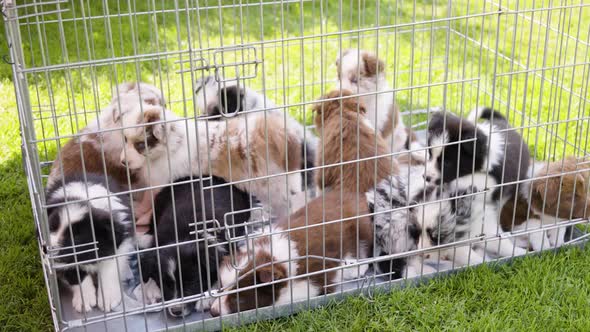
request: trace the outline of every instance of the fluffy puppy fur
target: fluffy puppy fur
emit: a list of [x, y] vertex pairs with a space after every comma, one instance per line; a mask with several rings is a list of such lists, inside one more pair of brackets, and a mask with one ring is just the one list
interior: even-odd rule
[[[54, 254], [56, 266], [77, 262], [80, 265], [58, 270], [60, 278], [72, 292], [72, 305], [77, 312], [87, 312], [96, 306], [106, 312], [110, 311], [120, 303], [122, 298], [121, 279], [128, 276], [130, 272], [127, 256], [91, 262], [89, 260], [108, 257], [116, 254], [129, 253], [134, 249], [134, 244], [129, 209], [129, 201], [126, 195], [111, 196], [120, 189], [115, 182], [99, 174], [88, 173], [85, 178], [80, 174], [72, 174], [64, 179], [64, 186], [60, 180], [47, 188], [46, 201], [47, 205], [58, 205], [47, 209], [50, 236], [49, 241], [50, 251]], [[94, 278], [98, 278], [98, 291], [95, 286]], [[74, 201], [81, 201], [68, 204]]]
[[342, 57], [336, 60], [336, 64], [339, 82], [336, 87], [349, 90], [356, 94], [368, 94], [359, 98], [365, 106], [367, 121], [384, 139], [391, 151], [398, 152], [414, 143], [418, 143], [414, 136], [410, 135], [401, 118], [399, 108], [395, 105], [393, 92], [383, 92], [392, 90], [385, 76], [385, 64], [372, 53], [367, 51], [354, 49], [347, 49], [342, 52]]
[[[564, 221], [580, 218], [587, 218], [590, 214], [590, 164], [574, 157], [569, 157], [553, 162], [539, 162], [530, 166], [529, 173], [534, 180], [523, 185], [516, 196], [508, 199], [501, 211], [501, 225], [504, 230], [522, 231], [539, 229], [546, 225], [554, 225]], [[566, 231], [562, 228], [555, 228], [542, 232], [535, 232], [518, 238], [524, 247], [537, 251], [549, 246], [556, 247], [563, 245]]]
[[[133, 187], [140, 180], [133, 171], [129, 172], [125, 166], [120, 163], [120, 156], [124, 143], [124, 138], [120, 130], [102, 131], [121, 127], [120, 116], [141, 103], [148, 105], [164, 105], [165, 101], [160, 90], [150, 84], [144, 83], [129, 82], [118, 85], [113, 91], [113, 97], [109, 106], [102, 110], [98, 118], [80, 131], [82, 135], [71, 139], [61, 148], [60, 152], [52, 166], [48, 181], [48, 187], [64, 177], [83, 172], [90, 173], [105, 174], [121, 184], [126, 184], [130, 182]], [[104, 159], [101, 152], [104, 151]]]
[[224, 121], [193, 120], [187, 125], [185, 120], [159, 106], [147, 106], [141, 114], [139, 107], [121, 117], [123, 123], [141, 124], [141, 127], [124, 129], [126, 140], [126, 154], [121, 153], [120, 158], [121, 163], [127, 163], [131, 169], [137, 171], [150, 186], [166, 184], [173, 180], [193, 174], [206, 173], [220, 177], [229, 182], [271, 176], [266, 178], [237, 183], [235, 186], [254, 195], [268, 211], [272, 207], [272, 213], [279, 216], [286, 215], [290, 208], [294, 210], [302, 206], [305, 200], [301, 176], [295, 173], [287, 175], [277, 175], [289, 171], [298, 171], [304, 169], [303, 154], [305, 144], [298, 130], [285, 125], [282, 115], [276, 112], [272, 112], [266, 115], [260, 113], [245, 117], [237, 117]]
[[316, 160], [318, 165], [328, 165], [385, 155], [383, 157], [357, 162], [323, 168], [316, 171], [316, 184], [320, 190], [342, 188], [348, 192], [366, 192], [380, 181], [390, 175], [398, 172], [397, 161], [390, 156], [385, 156], [388, 152], [385, 141], [378, 135], [365, 117], [366, 111], [365, 106], [358, 101], [358, 97], [351, 97], [351, 92], [347, 90], [334, 90], [329, 93], [318, 103], [313, 108], [315, 125], [321, 140], [318, 149]]
[[[243, 86], [239, 86], [237, 81], [228, 81], [223, 84], [216, 81], [214, 76], [208, 76], [196, 81], [196, 87], [195, 91], [197, 104], [199, 108], [205, 112], [207, 116], [218, 116], [222, 114], [231, 114], [243, 112], [268, 110], [269, 112], [279, 111], [274, 102], [262, 94]], [[313, 168], [315, 165], [314, 161], [317, 144], [317, 139], [313, 133], [309, 131], [304, 134], [305, 128], [287, 113], [277, 112], [286, 122], [288, 129], [299, 134], [302, 140], [305, 135], [305, 143], [302, 148], [306, 150], [302, 152], [305, 162], [305, 168]], [[309, 190], [313, 188], [313, 172], [309, 171], [302, 174], [303, 180]], [[212, 119], [220, 119], [220, 117], [214, 118]]]
[[[217, 316], [274, 304], [279, 305], [333, 292], [340, 281], [358, 278], [366, 272], [368, 265], [354, 266], [340, 270], [317, 274], [308, 277], [296, 278], [297, 276], [346, 265], [347, 261], [355, 262], [370, 256], [373, 239], [371, 222], [367, 217], [326, 224], [322, 222], [354, 217], [359, 215], [355, 202], [359, 201], [359, 211], [367, 211], [367, 205], [362, 195], [345, 193], [341, 199], [340, 192], [330, 192], [311, 201], [306, 208], [296, 212], [287, 219], [280, 220], [276, 226], [253, 239], [249, 246], [243, 246], [235, 257], [235, 263], [241, 267], [237, 272], [231, 265], [229, 256], [224, 259], [219, 271], [220, 286], [229, 293], [221, 296], [212, 303], [210, 314]], [[271, 282], [275, 283], [235, 292], [237, 287], [241, 289]]]
[[[448, 112], [437, 112], [432, 115], [428, 130], [428, 144], [430, 148], [431, 158], [435, 159], [442, 176], [443, 183], [454, 181], [461, 183], [458, 187], [465, 187], [472, 184], [481, 189], [489, 187], [489, 179], [493, 179], [496, 183], [501, 184], [526, 179], [526, 175], [529, 164], [529, 154], [528, 147], [516, 130], [499, 131], [509, 129], [510, 125], [503, 115], [489, 108], [472, 112], [467, 120]], [[503, 198], [510, 197], [516, 190], [517, 184], [512, 184], [496, 188], [490, 197], [490, 201], [499, 201], [501, 194]], [[477, 178], [485, 180], [480, 183], [473, 183], [472, 174], [479, 174], [488, 175]], [[475, 124], [477, 120], [483, 120], [483, 122]], [[441, 146], [449, 143], [453, 144]]]
[[[417, 249], [421, 229], [416, 216], [415, 209], [409, 206], [413, 204], [408, 198], [410, 194], [407, 180], [401, 176], [391, 176], [381, 181], [377, 186], [366, 193], [369, 211], [375, 213], [372, 219], [375, 229], [375, 245], [374, 252], [376, 256], [380, 256], [401, 253]], [[420, 275], [421, 269], [420, 262], [415, 255], [409, 258], [398, 258], [378, 263], [378, 272], [389, 274], [392, 278], [396, 279], [402, 276], [411, 277]], [[425, 266], [423, 273], [435, 272]]]
[[[197, 239], [197, 244], [193, 242], [146, 252], [140, 256], [143, 282], [147, 285], [150, 279], [155, 281], [162, 292], [146, 292], [147, 303], [155, 303], [163, 297], [166, 301], [200, 294], [207, 290], [210, 285], [217, 282], [217, 266], [228, 250], [226, 229], [232, 238], [243, 236], [245, 232], [244, 227], [232, 227], [242, 224], [250, 219], [250, 209], [254, 204], [248, 194], [232, 186], [217, 187], [213, 189], [201, 189], [214, 185], [226, 184], [221, 178], [214, 177], [190, 183], [178, 183], [164, 189], [156, 196], [154, 213], [156, 224], [152, 224], [145, 236], [152, 237], [152, 247], [162, 246], [190, 241]], [[187, 304], [177, 304], [166, 309], [171, 316], [180, 317], [190, 314], [193, 308]], [[190, 178], [182, 178], [178, 182], [190, 181]], [[219, 225], [213, 222], [214, 219], [218, 221]], [[208, 263], [211, 269], [206, 269]], [[160, 281], [160, 270], [162, 277]]]

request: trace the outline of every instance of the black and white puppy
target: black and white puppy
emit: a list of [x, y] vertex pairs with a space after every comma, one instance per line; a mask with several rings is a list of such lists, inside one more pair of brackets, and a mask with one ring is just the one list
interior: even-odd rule
[[[239, 225], [249, 220], [251, 216], [250, 208], [254, 205], [249, 194], [232, 186], [224, 186], [211, 189], [202, 189], [211, 186], [226, 184], [221, 178], [213, 177], [187, 183], [191, 178], [178, 179], [171, 187], [166, 187], [156, 195], [154, 213], [156, 224], [152, 224], [146, 236], [153, 236], [152, 243], [153, 248], [179, 243], [181, 244], [146, 252], [140, 256], [143, 285], [150, 285], [154, 281], [161, 290], [154, 291], [153, 287], [146, 286], [146, 301], [151, 304], [159, 301], [163, 297], [165, 301], [201, 294], [217, 281], [217, 266], [228, 250], [226, 234], [230, 234], [231, 238], [245, 235], [245, 227], [226, 227], [233, 225]], [[171, 316], [178, 317], [189, 315], [193, 309], [187, 304], [178, 304], [168, 307], [167, 311]]]
[[[428, 144], [430, 148], [431, 158], [435, 160], [442, 175], [442, 179], [444, 183], [456, 182], [458, 188], [474, 185], [482, 189], [498, 184], [508, 183], [526, 179], [529, 165], [529, 153], [528, 146], [518, 132], [511, 128], [506, 118], [500, 113], [489, 108], [485, 108], [471, 113], [467, 119], [459, 117], [449, 112], [437, 112], [432, 115], [428, 130]], [[517, 184], [512, 184], [501, 187], [497, 187], [488, 200], [496, 202], [502, 197], [509, 198], [516, 190]]]
[[[95, 306], [108, 313], [121, 302], [123, 294], [120, 281], [130, 275], [128, 256], [121, 256], [117, 258], [93, 260], [131, 252], [134, 248], [129, 200], [128, 195], [116, 195], [120, 188], [114, 181], [101, 175], [88, 173], [85, 178], [79, 174], [70, 175], [62, 181], [56, 181], [47, 188], [46, 199], [50, 236], [49, 241], [49, 250], [58, 268], [60, 278], [73, 293], [72, 304], [77, 312], [88, 312]], [[59, 269], [59, 265], [73, 264], [77, 265]], [[98, 291], [95, 285], [94, 278], [98, 278]]]

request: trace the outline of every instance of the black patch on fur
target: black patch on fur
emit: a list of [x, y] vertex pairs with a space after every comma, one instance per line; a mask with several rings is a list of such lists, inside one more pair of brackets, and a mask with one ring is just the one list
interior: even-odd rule
[[[511, 130], [503, 131], [506, 146], [505, 151], [505, 155], [502, 162], [492, 168], [489, 174], [499, 183], [503, 183], [514, 182], [528, 178], [527, 172], [529, 167], [530, 155], [528, 146], [516, 128]], [[517, 192], [518, 184], [512, 184], [496, 188], [492, 194], [493, 200], [498, 200], [502, 197], [510, 197]], [[491, 120], [491, 113], [494, 113], [493, 118], [492, 125], [499, 129], [511, 129], [510, 125], [504, 116], [498, 112], [491, 109], [484, 109], [485, 114], [489, 114]]]
[[213, 107], [208, 110], [208, 115], [211, 116], [221, 115], [221, 113], [228, 114], [243, 112], [245, 100], [244, 95], [244, 90], [239, 88], [236, 86], [230, 86], [228, 87], [222, 87], [218, 92], [218, 96], [219, 104]]
[[491, 108], [483, 108], [478, 114], [478, 118], [482, 119], [491, 120], [492, 120], [492, 116], [493, 114], [493, 119], [494, 121], [498, 120], [498, 121], [502, 120], [506, 122], [508, 120], [504, 117], [505, 116], [497, 111], [496, 111]]
[[443, 147], [444, 152], [437, 158], [437, 165], [442, 175], [442, 180], [445, 184], [459, 177], [475, 172], [480, 171], [485, 167], [484, 163], [486, 158], [488, 139], [486, 135], [472, 123], [449, 112], [437, 112], [433, 114], [429, 124], [428, 132], [429, 138], [429, 146], [433, 145], [430, 138], [442, 135], [446, 132], [450, 144]]
[[[181, 297], [180, 283], [175, 281], [182, 280], [183, 295], [188, 296], [202, 293], [208, 289], [209, 282], [213, 285], [217, 280], [217, 267], [223, 256], [224, 252], [208, 244], [205, 240], [205, 230], [219, 242], [227, 242], [226, 237], [224, 215], [229, 212], [244, 210], [251, 208], [250, 194], [231, 186], [226, 186], [203, 190], [202, 188], [227, 183], [219, 178], [212, 176], [212, 180], [206, 179], [189, 183], [176, 183], [163, 189], [156, 197], [154, 203], [154, 214], [157, 225], [152, 224], [146, 234], [155, 234], [157, 229], [157, 245], [154, 238], [154, 247], [177, 243], [176, 237], [179, 242], [194, 240], [196, 236], [190, 232], [197, 230], [198, 242], [149, 251], [140, 256], [141, 263], [142, 277], [145, 283], [150, 277], [161, 287], [165, 301]], [[250, 211], [238, 213], [228, 218], [229, 225], [241, 225], [250, 218]], [[245, 227], [234, 227], [230, 229], [231, 237], [237, 237], [245, 234]], [[168, 273], [171, 261], [175, 263], [174, 276]], [[217, 220], [223, 229], [214, 231], [215, 225], [213, 219]], [[176, 181], [187, 181], [191, 178], [183, 178]], [[228, 245], [223, 245], [223, 249], [228, 249]], [[207, 261], [211, 268], [207, 271]], [[159, 270], [162, 274], [162, 280], [160, 280]], [[158, 253], [160, 260], [160, 267], [158, 263]], [[190, 225], [196, 221], [196, 225]]]

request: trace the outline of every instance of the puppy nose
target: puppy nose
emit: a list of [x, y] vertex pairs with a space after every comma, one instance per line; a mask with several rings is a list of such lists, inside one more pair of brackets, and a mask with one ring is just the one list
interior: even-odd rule
[[182, 317], [183, 315], [183, 308], [184, 307], [180, 306], [169, 307], [169, 312], [172, 316], [177, 317]]
[[425, 259], [429, 259], [430, 258], [430, 254], [426, 254], [425, 257]]

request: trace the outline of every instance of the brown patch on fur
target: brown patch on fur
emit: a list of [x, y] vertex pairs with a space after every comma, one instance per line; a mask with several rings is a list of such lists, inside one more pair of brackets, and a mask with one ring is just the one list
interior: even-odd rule
[[[567, 157], [566, 159], [553, 162], [536, 172], [535, 177], [552, 176], [534, 180], [531, 185], [532, 189], [530, 207], [526, 199], [519, 195], [515, 206], [513, 197], [502, 207], [500, 221], [503, 229], [507, 231], [512, 229], [512, 218], [515, 207], [514, 225], [521, 225], [531, 218], [540, 218], [540, 213], [550, 216], [556, 216], [561, 219], [580, 218], [586, 218], [590, 212], [590, 165], [583, 165], [575, 157]], [[577, 173], [563, 174], [563, 172], [573, 172], [578, 171]]]
[[[278, 222], [277, 226], [284, 230], [295, 229], [286, 234], [292, 243], [297, 245], [297, 250], [300, 257], [306, 257], [297, 260], [298, 269], [290, 272], [295, 275], [317, 272], [326, 269], [338, 267], [340, 263], [336, 261], [306, 256], [314, 256], [340, 259], [348, 255], [356, 257], [359, 249], [356, 236], [370, 255], [372, 253], [373, 231], [371, 220], [367, 217], [352, 219], [347, 221], [322, 225], [326, 221], [332, 221], [370, 213], [364, 195], [348, 193], [343, 193], [341, 198], [340, 192], [333, 191], [311, 201], [306, 208], [301, 209], [291, 215], [289, 219], [284, 218]], [[240, 273], [238, 287], [242, 288], [258, 284], [287, 278], [289, 272], [282, 262], [276, 262], [267, 250], [257, 250], [255, 256]], [[254, 289], [228, 295], [226, 300], [231, 312], [238, 312], [238, 304], [241, 311], [253, 309], [257, 303], [259, 307], [268, 306], [277, 301], [280, 290], [288, 286], [287, 280], [276, 284], [257, 287], [257, 297]], [[319, 288], [321, 294], [331, 293], [335, 290], [335, 286], [323, 287], [333, 283], [339, 270], [310, 276], [309, 280], [314, 286]], [[269, 246], [270, 236], [254, 239], [257, 248]], [[222, 264], [229, 268], [229, 256], [226, 256]], [[297, 229], [308, 225], [312, 228]], [[355, 205], [358, 200], [358, 211]], [[232, 285], [221, 285], [227, 287]]]
[[[388, 153], [387, 145], [381, 136], [375, 134], [375, 130], [363, 122], [365, 110], [364, 106], [358, 102], [358, 97], [350, 97], [351, 92], [347, 90], [331, 92], [321, 99], [338, 98], [342, 92], [342, 99], [320, 102], [313, 107], [316, 129], [321, 133], [319, 138], [323, 141], [319, 144], [316, 158], [318, 165], [327, 165], [384, 155]], [[364, 193], [385, 177], [398, 172], [397, 161], [388, 156], [379, 158], [325, 168], [316, 172], [316, 183], [321, 189], [323, 184], [328, 188], [338, 188], [342, 186], [346, 192], [356, 192], [358, 183], [358, 191]]]
[[[291, 240], [299, 244], [297, 249], [300, 256], [305, 257], [307, 253], [313, 256], [324, 256], [324, 242], [325, 244], [325, 257], [342, 258], [348, 253], [352, 253], [356, 258], [358, 247], [357, 238], [367, 246], [371, 247], [373, 242], [373, 227], [369, 217], [363, 217], [341, 222], [328, 224], [318, 227], [297, 230], [290, 232]], [[284, 219], [277, 223], [285, 228], [289, 227], [287, 221], [290, 221], [291, 228], [302, 227], [306, 225], [306, 214], [307, 216], [307, 225], [316, 225], [321, 224], [325, 221], [332, 221], [370, 213], [365, 197], [361, 194], [342, 193], [342, 200], [340, 191], [332, 191], [311, 201], [306, 208], [302, 208], [291, 215], [290, 220]], [[337, 267], [339, 262], [309, 258], [299, 261], [297, 275]], [[311, 282], [320, 288], [325, 289], [325, 293], [330, 293], [334, 291], [333, 287], [323, 288], [332, 282], [338, 272], [329, 272], [310, 277]], [[305, 245], [306, 239], [308, 244], [307, 249]], [[371, 249], [367, 252], [372, 253]]]
[[[277, 300], [281, 289], [288, 286], [287, 280], [278, 283], [255, 288], [228, 295], [227, 300], [229, 309], [234, 312], [253, 309], [256, 303], [251, 301], [257, 298], [257, 304], [259, 307], [270, 306]], [[238, 280], [236, 287], [243, 288], [286, 278], [288, 272], [282, 264], [266, 264], [272, 262], [272, 256], [266, 252], [260, 252], [255, 255], [253, 260], [247, 265], [243, 271], [252, 271], [255, 266], [263, 266], [258, 268], [252, 273], [243, 274], [243, 278]], [[259, 238], [262, 240], [267, 238]]]
[[373, 54], [365, 52], [362, 52], [362, 55], [361, 55], [365, 70], [366, 76], [375, 76], [380, 73], [384, 73], [385, 67], [384, 62], [380, 60]]
[[147, 123], [156, 122], [161, 120], [160, 110], [162, 110], [159, 108], [148, 108], [150, 109], [146, 109], [143, 113], [143, 123]]
[[[272, 162], [287, 171], [299, 170], [302, 166], [302, 143], [299, 137], [286, 129], [282, 116], [278, 113], [269, 113], [266, 118], [262, 116], [255, 120], [255, 124], [250, 128], [248, 146], [244, 145], [240, 140], [238, 144], [230, 144], [226, 141], [221, 142], [220, 158], [211, 162], [216, 175], [229, 180], [231, 163], [231, 179], [244, 179], [268, 175], [266, 171], [267, 159], [267, 143], [268, 145], [268, 156]], [[238, 117], [227, 122], [227, 136], [231, 138], [244, 135], [241, 123], [245, 119]], [[226, 133], [222, 133], [222, 138], [226, 138]], [[230, 163], [227, 159], [229, 149]]]
[[[547, 215], [558, 216], [556, 217], [565, 219], [576, 218], [585, 218], [590, 212], [590, 165], [581, 165], [575, 157], [569, 157], [565, 159], [553, 162], [542, 168], [535, 176], [552, 176], [548, 178], [538, 179], [533, 181], [532, 186], [531, 205], [534, 209]], [[561, 174], [564, 172], [576, 172], [569, 174]]]
[[[507, 201], [502, 208], [500, 215], [500, 223], [504, 231], [508, 231], [512, 230], [513, 225], [516, 226], [520, 225], [524, 223], [529, 219], [534, 218], [541, 218], [531, 210], [529, 210], [529, 205], [526, 199], [525, 199], [519, 195], [516, 199], [516, 204], [514, 196]], [[513, 215], [514, 217], [514, 223], [513, 220]]]
[[[66, 177], [72, 175], [84, 172], [88, 173], [105, 174], [111, 177], [125, 188], [128, 182], [127, 170], [125, 166], [120, 164], [117, 155], [117, 160], [112, 160], [105, 152], [104, 164], [107, 168], [103, 167], [103, 160], [101, 150], [95, 146], [100, 145], [99, 139], [96, 134], [87, 135], [92, 139], [81, 143], [78, 138], [70, 140], [61, 148], [60, 156], [57, 157], [52, 166], [51, 173], [53, 178], [57, 181], [62, 178], [62, 175]], [[138, 181], [138, 177], [134, 172], [130, 170], [129, 175], [132, 186]], [[63, 175], [61, 168], [63, 166]]]

